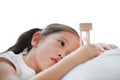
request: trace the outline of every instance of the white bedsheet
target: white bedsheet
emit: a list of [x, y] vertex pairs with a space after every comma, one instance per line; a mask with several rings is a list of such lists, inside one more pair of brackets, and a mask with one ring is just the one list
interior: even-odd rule
[[66, 75], [64, 76], [62, 80], [120, 80], [120, 49], [115, 49], [113, 50], [107, 51], [103, 53], [97, 57], [87, 62], [80, 65], [79, 65], [72, 70]]

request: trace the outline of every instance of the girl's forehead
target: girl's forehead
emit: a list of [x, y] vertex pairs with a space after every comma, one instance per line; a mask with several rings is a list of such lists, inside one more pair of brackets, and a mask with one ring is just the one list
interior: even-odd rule
[[54, 34], [50, 36], [52, 37], [65, 39], [68, 43], [72, 44], [75, 43], [79, 43], [79, 37], [76, 35], [72, 33], [63, 31], [63, 32], [54, 33]]

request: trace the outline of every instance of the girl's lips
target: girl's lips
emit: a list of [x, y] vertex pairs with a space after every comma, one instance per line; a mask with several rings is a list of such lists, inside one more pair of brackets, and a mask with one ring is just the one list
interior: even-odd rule
[[57, 58], [51, 58], [53, 57], [49, 58], [55, 63], [56, 63], [61, 59]]

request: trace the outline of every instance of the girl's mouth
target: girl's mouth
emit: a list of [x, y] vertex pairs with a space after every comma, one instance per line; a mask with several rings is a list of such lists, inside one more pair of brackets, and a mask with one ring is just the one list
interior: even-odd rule
[[55, 63], [56, 63], [61, 59], [57, 58], [51, 58], [53, 57], [49, 58]]

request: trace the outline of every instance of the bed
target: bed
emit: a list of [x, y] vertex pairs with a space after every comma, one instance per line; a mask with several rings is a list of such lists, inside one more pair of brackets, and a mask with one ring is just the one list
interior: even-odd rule
[[66, 75], [61, 79], [64, 80], [120, 80], [120, 49], [113, 49], [115, 50], [106, 51], [102, 53], [97, 57], [91, 60], [79, 65], [73, 69]]

